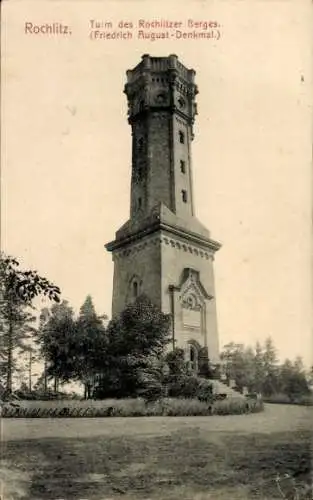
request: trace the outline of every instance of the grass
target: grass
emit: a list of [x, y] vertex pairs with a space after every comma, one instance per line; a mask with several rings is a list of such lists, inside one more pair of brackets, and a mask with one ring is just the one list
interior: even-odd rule
[[224, 491], [235, 491], [238, 486], [245, 495], [241, 498], [281, 498], [275, 480], [277, 474], [295, 476], [302, 490], [309, 480], [309, 435], [304, 433], [278, 434], [274, 436], [260, 435], [224, 435], [204, 437], [195, 429], [190, 428], [182, 435], [177, 431], [169, 435], [142, 439], [138, 438], [124, 437], [89, 439], [58, 439], [34, 440], [7, 443], [3, 451], [7, 462], [12, 464], [24, 474], [31, 478], [27, 495], [21, 498], [30, 500], [67, 499], [65, 500], [112, 498], [146, 498], [165, 499], [174, 498], [178, 490], [185, 491], [183, 498], [196, 498], [188, 495], [205, 494], [220, 494]]
[[307, 406], [313, 406], [313, 393], [306, 395], [300, 395], [294, 398], [295, 399], [291, 399], [285, 394], [276, 394], [272, 396], [266, 397], [265, 400], [266, 402], [276, 404], [293, 404]]
[[[3, 493], [5, 500], [107, 500], [112, 499], [141, 500], [230, 500], [251, 500], [255, 499], [270, 500], [283, 498], [277, 486], [276, 477], [280, 478], [280, 485], [287, 498], [293, 499], [292, 490], [294, 481], [302, 499], [311, 499], [309, 492], [310, 468], [310, 429], [304, 425], [296, 430], [280, 431], [280, 421], [274, 418], [280, 408], [276, 405], [270, 409], [269, 419], [277, 426], [275, 432], [262, 432], [262, 427], [256, 432], [259, 423], [264, 422], [266, 412], [255, 415], [224, 417], [176, 419], [163, 417], [151, 419], [123, 419], [95, 420], [89, 420], [90, 424], [102, 422], [103, 431], [91, 437], [85, 434], [87, 427], [83, 427], [84, 420], [51, 421], [58, 437], [42, 437], [38, 439], [29, 439], [26, 432], [23, 439], [14, 439], [14, 434], [1, 446], [4, 462], [4, 481], [8, 488], [19, 490], [11, 498]], [[215, 422], [229, 422], [225, 431], [216, 430]], [[22, 420], [7, 421], [10, 426], [24, 425]], [[76, 437], [68, 437], [70, 427], [76, 426]], [[150, 432], [142, 432], [144, 422], [148, 423]], [[240, 422], [241, 432], [231, 432]], [[44, 425], [49, 425], [49, 421], [38, 421]], [[119, 430], [109, 431], [119, 424]], [[242, 430], [250, 426], [250, 433]], [[106, 431], [106, 421], [110, 427]], [[27, 420], [27, 426], [33, 421]], [[64, 429], [61, 434], [60, 425]]]

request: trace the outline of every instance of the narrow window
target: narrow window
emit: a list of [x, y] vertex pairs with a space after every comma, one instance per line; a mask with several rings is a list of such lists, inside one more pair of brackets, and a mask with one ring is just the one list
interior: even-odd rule
[[187, 201], [187, 192], [186, 190], [182, 190], [182, 200], [185, 204]]
[[137, 169], [138, 175], [138, 180], [141, 181], [143, 176], [143, 170], [141, 165], [139, 165]]
[[142, 199], [140, 196], [138, 199], [138, 208], [141, 209], [142, 207]]
[[179, 142], [182, 144], [186, 143], [185, 142], [185, 136], [183, 132], [181, 131], [179, 131]]
[[180, 168], [181, 172], [185, 174], [186, 172], [186, 164], [184, 160], [180, 160]]
[[138, 295], [138, 285], [137, 281], [134, 281], [133, 284], [133, 295], [135, 299]]

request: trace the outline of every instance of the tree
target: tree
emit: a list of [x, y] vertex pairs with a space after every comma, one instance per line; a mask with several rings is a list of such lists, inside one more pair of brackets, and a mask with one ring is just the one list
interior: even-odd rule
[[25, 304], [30, 305], [35, 297], [42, 294], [51, 300], [56, 302], [60, 302], [60, 289], [45, 278], [40, 276], [37, 271], [29, 270], [25, 271], [20, 269], [18, 260], [2, 253], [0, 254], [0, 281], [1, 301], [4, 301], [7, 295], [14, 299], [21, 299]]
[[97, 315], [90, 295], [88, 295], [80, 310], [76, 325], [76, 338], [75, 371], [75, 377], [83, 383], [85, 387], [85, 397], [90, 399], [92, 387], [94, 386], [95, 377], [101, 372], [106, 361], [107, 342], [106, 335], [106, 331], [103, 325], [102, 318]]
[[182, 375], [186, 375], [188, 371], [187, 366], [187, 362], [186, 364], [184, 350], [180, 348], [175, 348], [175, 349], [167, 353], [165, 357], [165, 360], [168, 366], [169, 370], [169, 375], [174, 375], [178, 376]]
[[169, 332], [170, 320], [169, 316], [161, 312], [145, 295], [141, 295], [133, 304], [128, 305], [117, 319], [111, 321], [108, 329], [110, 346], [116, 350], [120, 355], [132, 353], [139, 356], [146, 355], [160, 356], [163, 352], [165, 347], [169, 342]]
[[262, 393], [265, 375], [264, 374], [263, 352], [262, 346], [261, 346], [260, 342], [257, 342], [255, 346], [255, 356], [254, 360], [255, 368], [254, 385], [253, 390], [257, 392], [258, 393]]
[[44, 364], [42, 373], [40, 377], [40, 383], [43, 387], [42, 388], [45, 394], [47, 392], [48, 380], [48, 369], [47, 356], [47, 352], [44, 345], [45, 341], [45, 330], [47, 326], [50, 316], [50, 310], [46, 307], [41, 310], [39, 318], [39, 325], [35, 339], [35, 343], [39, 344], [40, 350], [41, 356], [42, 354]]
[[293, 364], [294, 366], [294, 370], [299, 373], [305, 373], [305, 370], [302, 358], [299, 356], [297, 356]]
[[313, 365], [311, 366], [310, 366], [308, 371], [306, 373], [306, 377], [308, 384], [308, 386], [312, 388], [313, 386]]
[[43, 322], [39, 331], [38, 340], [41, 349], [41, 353], [46, 361], [46, 372], [48, 377], [54, 377], [55, 383], [55, 391], [58, 387], [58, 381], [67, 382], [71, 380], [75, 375], [75, 359], [77, 342], [75, 336], [76, 331], [75, 326], [74, 314], [72, 309], [69, 305], [67, 301], [63, 300], [60, 304], [55, 304], [51, 307], [50, 316], [46, 315], [46, 322], [43, 318], [43, 313], [41, 316]]
[[31, 392], [32, 390], [33, 367], [33, 363], [37, 361], [36, 351], [32, 345], [28, 345], [25, 349], [25, 351], [27, 355], [27, 360], [26, 364], [28, 375], [28, 391]]
[[34, 333], [36, 331], [32, 326], [36, 319], [34, 315], [29, 312], [27, 307], [22, 302], [15, 300], [14, 302], [10, 301], [2, 311], [4, 322], [4, 328], [1, 337], [1, 346], [2, 368], [3, 374], [5, 378], [5, 384], [6, 388], [9, 393], [12, 391], [12, 385], [13, 375], [18, 369], [18, 365], [15, 353], [17, 352], [20, 354], [28, 350], [28, 341]]
[[6, 389], [9, 394], [12, 390], [12, 379], [16, 366], [14, 358], [14, 352], [18, 349], [24, 350], [25, 346], [25, 339], [32, 333], [31, 324], [34, 320], [33, 316], [30, 312], [34, 298], [39, 295], [47, 296], [50, 300], [59, 301], [60, 289], [45, 278], [40, 276], [37, 271], [27, 270], [20, 270], [18, 260], [8, 256], [1, 252], [0, 259], [0, 336], [1, 358], [1, 368], [0, 372], [5, 376], [6, 382]]
[[273, 341], [271, 337], [268, 337], [265, 341], [264, 345], [263, 354], [263, 367], [264, 365], [265, 375], [266, 375], [274, 371], [277, 363], [277, 356], [276, 349], [274, 346]]
[[139, 391], [148, 390], [147, 383], [151, 384], [153, 379], [157, 383], [156, 377], [158, 378], [162, 371], [158, 367], [162, 360], [165, 347], [170, 341], [169, 333], [170, 321], [169, 315], [163, 313], [145, 296], [141, 296], [136, 299], [135, 303], [128, 305], [119, 317], [112, 319], [107, 328], [107, 349], [106, 362], [103, 366], [101, 388], [102, 396], [111, 397], [125, 397], [137, 395]]
[[294, 363], [293, 363], [287, 358], [281, 367], [280, 372], [280, 376], [281, 388], [282, 392], [288, 396], [291, 402], [293, 402], [300, 396], [306, 395], [310, 393], [310, 392], [306, 378], [305, 373], [302, 367], [302, 359], [300, 364], [300, 358], [297, 358]]
[[90, 296], [87, 297], [80, 309], [78, 319], [74, 318], [73, 310], [66, 301], [53, 306], [50, 311], [43, 310], [40, 317], [41, 321], [39, 331], [38, 341], [41, 346], [41, 353], [45, 361], [47, 376], [55, 378], [55, 391], [59, 382], [67, 382], [74, 380], [82, 382], [85, 387], [85, 397], [90, 397], [95, 378], [102, 369], [106, 359], [106, 341], [105, 328], [103, 324], [103, 316], [97, 315]]
[[263, 361], [264, 379], [262, 387], [262, 392], [266, 395], [272, 395], [278, 391], [279, 383], [278, 377], [277, 358], [277, 354], [271, 337], [268, 337], [265, 341], [263, 352]]
[[237, 387], [240, 389], [244, 387], [252, 388], [254, 384], [255, 372], [255, 365], [254, 354], [251, 348], [247, 348], [242, 344], [230, 343], [225, 345], [220, 357], [223, 360], [227, 379], [233, 379]]

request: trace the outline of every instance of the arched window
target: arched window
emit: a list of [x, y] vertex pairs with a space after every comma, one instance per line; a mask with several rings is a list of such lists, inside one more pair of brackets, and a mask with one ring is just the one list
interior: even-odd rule
[[127, 293], [127, 303], [132, 304], [136, 301], [137, 298], [141, 295], [142, 291], [142, 281], [138, 275], [134, 274], [129, 281]]
[[184, 132], [180, 131], [179, 132], [179, 142], [182, 144], [186, 143], [185, 142], [185, 137]]

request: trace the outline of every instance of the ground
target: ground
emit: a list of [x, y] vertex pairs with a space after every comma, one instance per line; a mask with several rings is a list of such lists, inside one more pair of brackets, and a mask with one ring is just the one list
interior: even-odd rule
[[237, 500], [259, 499], [294, 498], [294, 482], [302, 498], [313, 498], [304, 489], [309, 485], [310, 467], [311, 409], [292, 405], [267, 405], [263, 413], [236, 416], [186, 417], [152, 417], [85, 419], [5, 419], [2, 423], [2, 478], [4, 486], [3, 500], [116, 500], [120, 499], [183, 500]]

